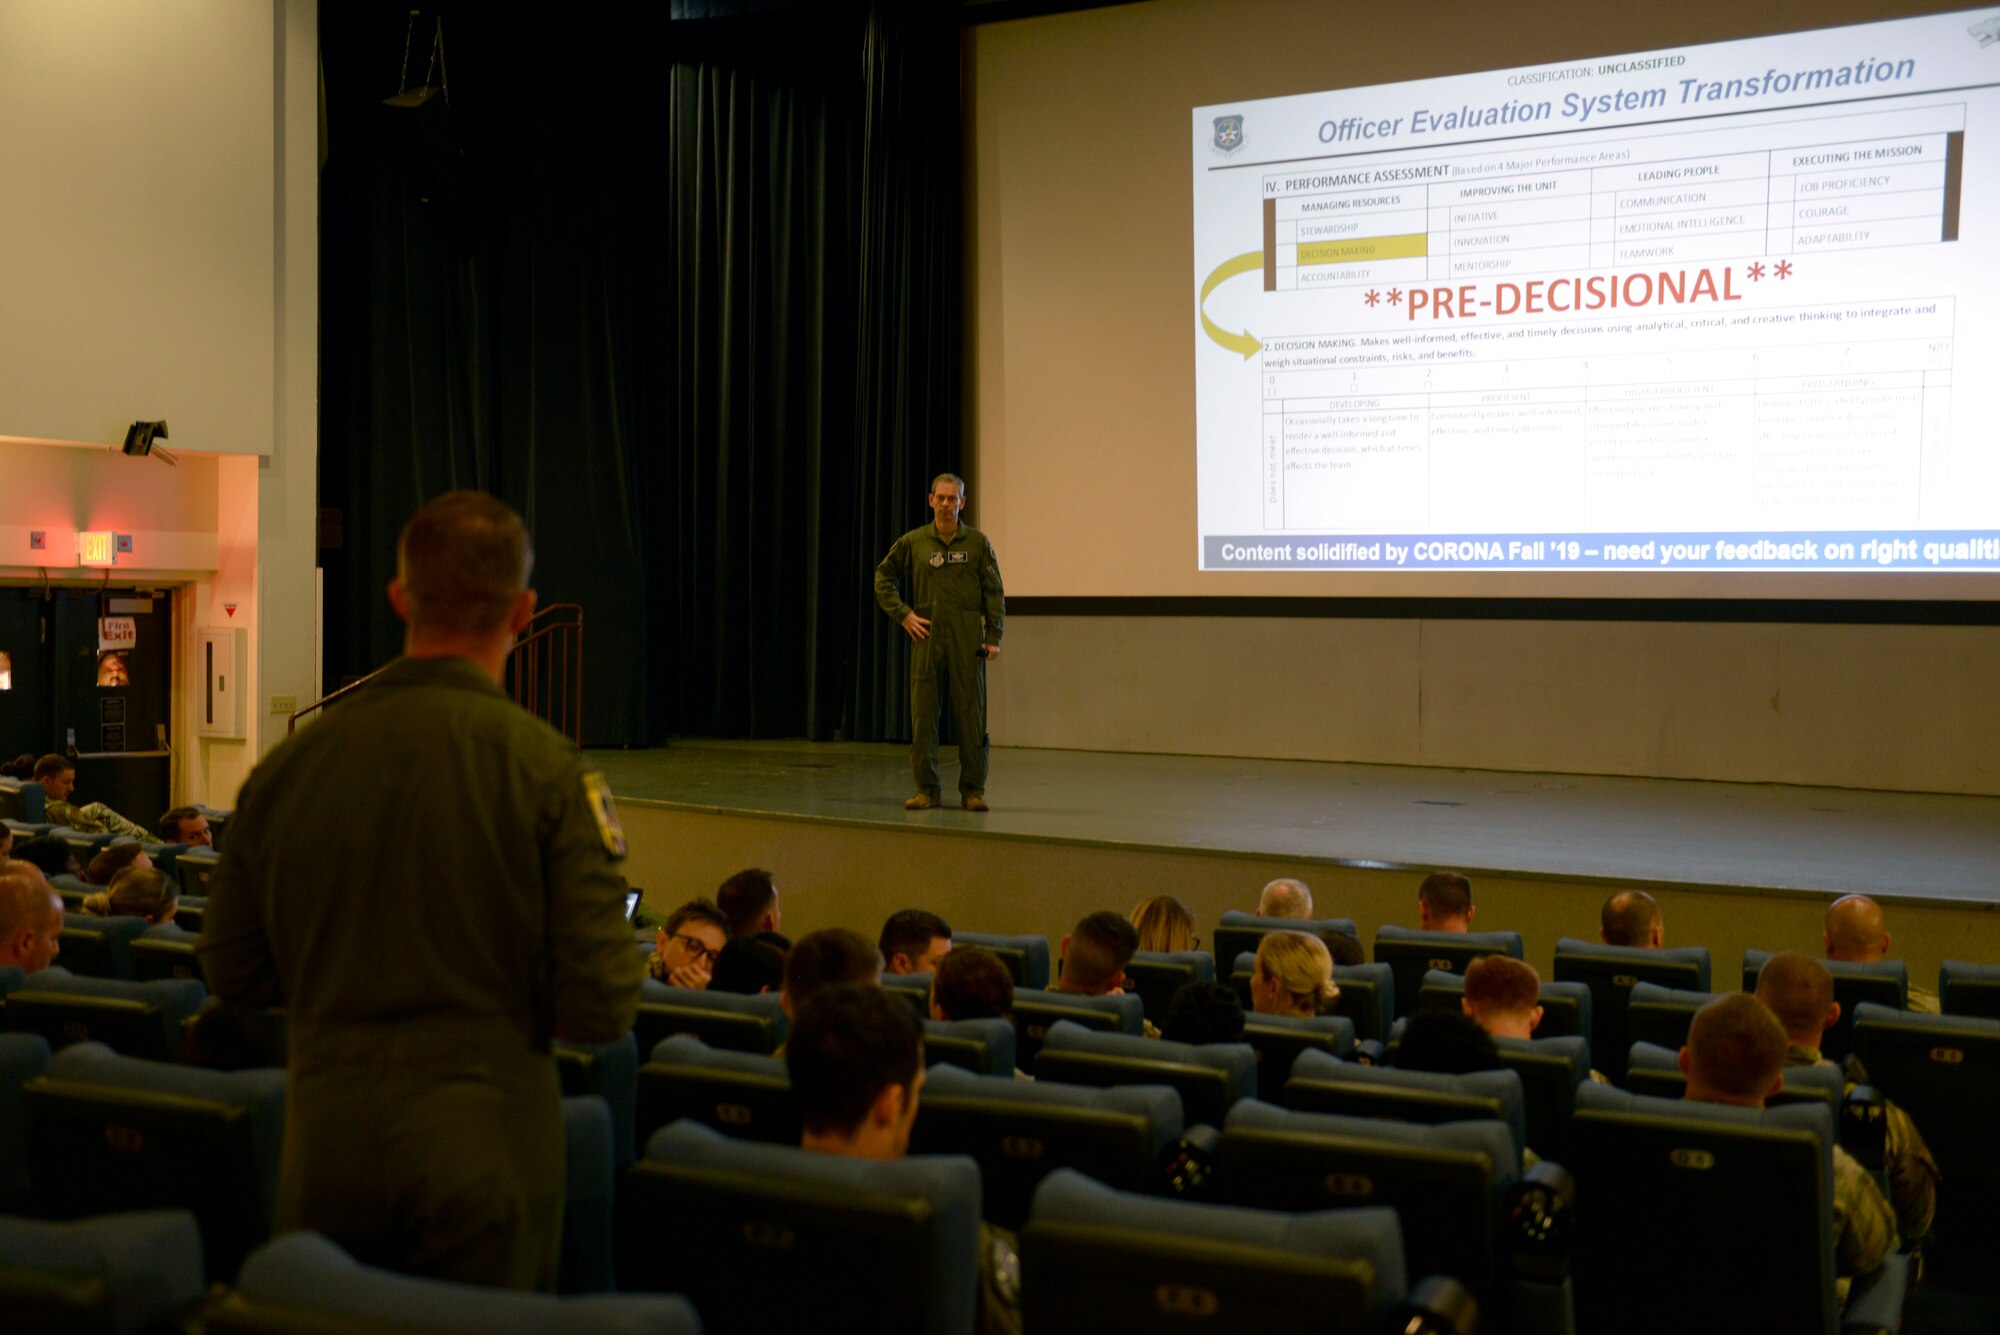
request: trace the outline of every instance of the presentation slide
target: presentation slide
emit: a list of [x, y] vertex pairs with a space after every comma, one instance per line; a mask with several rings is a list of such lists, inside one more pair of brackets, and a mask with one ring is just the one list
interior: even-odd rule
[[2000, 571], [2000, 10], [1987, 10], [1356, 89], [1198, 107], [1192, 113], [1196, 496], [1200, 571]]

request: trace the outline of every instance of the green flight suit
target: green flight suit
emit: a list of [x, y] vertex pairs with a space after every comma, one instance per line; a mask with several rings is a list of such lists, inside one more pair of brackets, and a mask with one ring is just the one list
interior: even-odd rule
[[[993, 546], [983, 533], [962, 524], [947, 539], [931, 524], [898, 537], [874, 573], [877, 604], [897, 624], [912, 610], [931, 622], [928, 639], [912, 642], [910, 697], [912, 728], [912, 768], [917, 790], [937, 796], [940, 790], [937, 759], [941, 686], [948, 680], [958, 738], [961, 795], [982, 795], [986, 783], [988, 754], [984, 662], [978, 651], [982, 643], [999, 644], [1004, 630], [1004, 592]], [[907, 604], [898, 593], [899, 582], [908, 595]]]
[[601, 1043], [629, 1031], [636, 1013], [642, 963], [623, 918], [622, 837], [607, 789], [564, 738], [514, 704], [479, 667], [458, 658], [403, 659], [273, 751], [244, 783], [213, 884], [200, 950], [209, 987], [220, 997], [288, 1009], [290, 1061], [276, 1228], [318, 1228], [365, 1261], [412, 1273], [512, 1288], [553, 1288], [561, 1233], [564, 1147], [552, 1036]]

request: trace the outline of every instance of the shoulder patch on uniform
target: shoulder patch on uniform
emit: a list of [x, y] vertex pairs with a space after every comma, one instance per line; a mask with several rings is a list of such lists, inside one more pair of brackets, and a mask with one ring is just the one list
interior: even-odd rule
[[606, 851], [612, 858], [623, 858], [627, 852], [627, 846], [613, 796], [603, 773], [598, 771], [590, 771], [581, 776], [587, 803]]

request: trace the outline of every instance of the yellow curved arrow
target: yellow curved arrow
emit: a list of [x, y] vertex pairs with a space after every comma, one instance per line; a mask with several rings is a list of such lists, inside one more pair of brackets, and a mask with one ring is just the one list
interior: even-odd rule
[[[1219, 284], [1229, 278], [1243, 273], [1261, 270], [1264, 260], [1260, 251], [1243, 254], [1226, 261], [1215, 269], [1202, 284], [1199, 304], [1204, 304], [1207, 297]], [[1262, 344], [1246, 330], [1240, 335], [1230, 333], [1219, 326], [1201, 309], [1200, 314], [1203, 330], [1220, 346], [1241, 354], [1245, 360], [1261, 350]]]

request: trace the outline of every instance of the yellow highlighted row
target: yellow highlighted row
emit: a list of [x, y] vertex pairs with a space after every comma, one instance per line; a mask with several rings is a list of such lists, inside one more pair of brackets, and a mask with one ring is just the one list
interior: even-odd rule
[[1297, 264], [1301, 266], [1323, 264], [1334, 264], [1428, 256], [1428, 234], [1408, 234], [1394, 236], [1300, 243], [1297, 247]]

